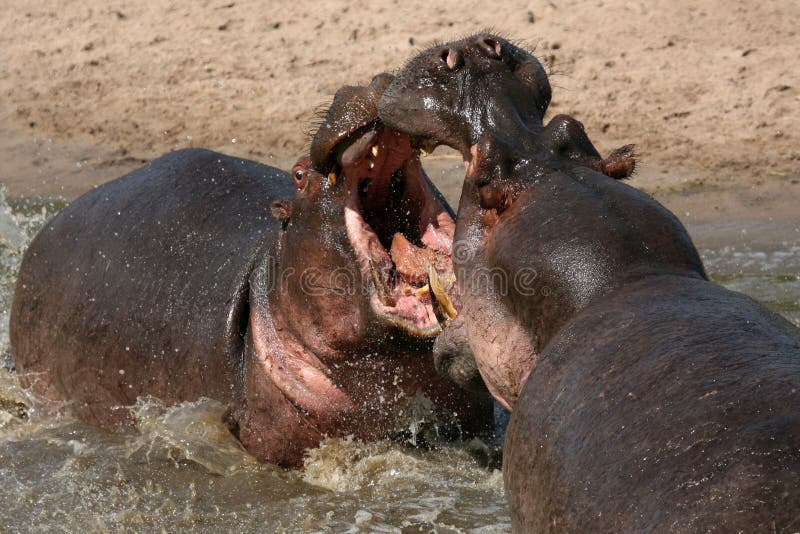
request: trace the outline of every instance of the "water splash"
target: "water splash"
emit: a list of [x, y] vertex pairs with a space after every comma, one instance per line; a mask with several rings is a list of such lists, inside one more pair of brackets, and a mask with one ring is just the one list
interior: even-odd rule
[[[499, 470], [488, 470], [480, 467], [465, 447], [443, 447], [430, 451], [405, 448], [394, 442], [386, 441], [363, 443], [351, 438], [326, 439], [319, 448], [309, 451], [304, 466], [303, 480], [307, 483], [349, 497], [348, 515], [352, 514], [352, 521], [370, 531], [395, 531], [398, 526], [404, 528], [421, 528], [425, 531], [462, 532], [465, 526], [476, 527], [482, 525], [487, 528], [486, 532], [506, 532], [509, 528], [505, 506], [502, 476]], [[387, 514], [386, 503], [391, 503], [391, 514]]]
[[186, 402], [173, 406], [166, 406], [158, 399], [151, 397], [137, 398], [137, 403], [129, 408], [136, 422], [140, 434], [126, 445], [126, 456], [129, 458], [141, 452], [149, 461], [155, 458], [171, 460], [177, 464], [187, 461], [193, 462], [203, 467], [210, 473], [218, 475], [225, 475], [254, 464], [256, 460], [246, 452], [224, 423], [226, 408], [220, 403], [212, 399], [202, 398], [194, 402]]
[[0, 440], [10, 431], [15, 429], [22, 423], [28, 419], [28, 408], [31, 404], [31, 399], [27, 391], [22, 388], [15, 374], [4, 368], [0, 368]]
[[67, 205], [65, 201], [57, 199], [7, 199], [5, 188], [0, 186], [0, 365], [8, 370], [13, 367], [9, 352], [8, 329], [9, 313], [18, 271], [23, 254], [31, 240], [45, 223]]
[[28, 237], [20, 226], [17, 216], [14, 215], [6, 200], [4, 189], [0, 189], [0, 244], [9, 250], [18, 253], [23, 250], [28, 241]]

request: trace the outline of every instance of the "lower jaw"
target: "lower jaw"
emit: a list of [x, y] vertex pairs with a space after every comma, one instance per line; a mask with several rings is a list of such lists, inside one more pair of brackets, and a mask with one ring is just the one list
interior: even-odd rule
[[395, 313], [391, 313], [376, 294], [371, 294], [370, 303], [375, 314], [382, 323], [390, 327], [397, 328], [415, 337], [424, 338], [432, 338], [441, 333], [442, 329], [433, 312], [432, 307], [428, 306], [425, 310], [430, 319], [423, 322], [417, 322], [411, 321]]

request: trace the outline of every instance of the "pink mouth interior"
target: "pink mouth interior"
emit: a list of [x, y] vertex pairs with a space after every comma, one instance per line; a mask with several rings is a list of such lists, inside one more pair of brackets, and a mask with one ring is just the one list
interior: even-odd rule
[[455, 227], [453, 219], [425, 181], [417, 150], [412, 148], [408, 136], [380, 127], [365, 134], [344, 151], [340, 159], [347, 195], [345, 207], [346, 230], [364, 276], [373, 281], [373, 291], [369, 299], [377, 315], [418, 336], [435, 336], [440, 330], [428, 282], [428, 274], [431, 266], [447, 285], [447, 293], [455, 295], [455, 285], [450, 255]]

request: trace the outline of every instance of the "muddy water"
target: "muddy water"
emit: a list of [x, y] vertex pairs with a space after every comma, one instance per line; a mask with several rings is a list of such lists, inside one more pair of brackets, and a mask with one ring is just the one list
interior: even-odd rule
[[[139, 430], [113, 433], [90, 427], [66, 416], [44, 416], [31, 408], [34, 399], [20, 387], [12, 370], [0, 369], [0, 532], [39, 530], [54, 531], [114, 531], [361, 532], [508, 532], [509, 522], [500, 473], [477, 460], [480, 444], [436, 445], [433, 450], [420, 450], [391, 442], [364, 444], [345, 439], [330, 440], [309, 454], [303, 471], [286, 471], [252, 461], [219, 421], [223, 407], [210, 399], [166, 408], [155, 399], [143, 399], [132, 409], [138, 421]], [[734, 223], [699, 227], [692, 229], [713, 278], [728, 287], [747, 292], [800, 326], [800, 230], [785, 224]], [[21, 255], [30, 238], [64, 203], [0, 199], [0, 344], [4, 357], [8, 368], [8, 311]]]

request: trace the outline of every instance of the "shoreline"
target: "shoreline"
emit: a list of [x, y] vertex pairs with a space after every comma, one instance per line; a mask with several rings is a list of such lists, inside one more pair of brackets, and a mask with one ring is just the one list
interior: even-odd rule
[[[121, 156], [114, 149], [97, 145], [91, 138], [79, 136], [66, 140], [50, 137], [34, 136], [4, 114], [0, 116], [0, 159], [3, 163], [0, 178], [8, 198], [51, 198], [70, 201], [96, 186], [119, 177], [146, 164], [149, 159]], [[628, 184], [649, 194], [673, 212], [688, 227], [737, 221], [743, 222], [800, 224], [800, 175], [773, 174], [752, 179], [746, 170], [741, 170], [713, 183], [698, 183], [697, 175], [685, 174], [681, 177], [650, 165], [645, 161], [638, 165], [636, 172]], [[444, 146], [422, 160], [425, 170], [453, 207], [457, 207], [464, 170], [460, 155]], [[297, 156], [285, 154], [260, 162], [289, 171]], [[227, 154], [253, 159], [232, 148]]]
[[[638, 168], [630, 184], [651, 194], [691, 225], [720, 220], [800, 220], [800, 135], [796, 129], [800, 111], [800, 34], [795, 21], [800, 19], [800, 5], [771, 0], [755, 4], [746, 0], [682, 0], [660, 5], [613, 0], [590, 4], [576, 0], [509, 0], [499, 10], [495, 4], [447, 1], [434, 5], [416, 0], [398, 4], [382, 0], [348, 3], [299, 1], [277, 9], [256, 0], [196, 3], [180, 0], [164, 3], [73, 1], [31, 0], [17, 9], [3, 11], [0, 20], [0, 177], [10, 195], [74, 197], [93, 186], [120, 176], [164, 153], [187, 147], [202, 147], [287, 169], [308, 149], [307, 129], [312, 128], [316, 111], [344, 84], [366, 84], [375, 73], [392, 71], [426, 47], [491, 28], [534, 53], [549, 73], [553, 97], [544, 120], [566, 113], [583, 123], [587, 134], [602, 155], [630, 142], [636, 145]], [[441, 148], [424, 164], [453, 204], [463, 172], [457, 160], [453, 169]]]

